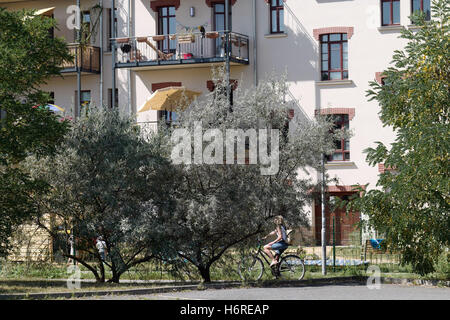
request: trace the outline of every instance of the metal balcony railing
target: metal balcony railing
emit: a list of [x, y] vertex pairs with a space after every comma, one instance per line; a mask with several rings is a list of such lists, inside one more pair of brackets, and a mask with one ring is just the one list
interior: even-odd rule
[[88, 45], [89, 46], [82, 46], [82, 47], [78, 44], [68, 44], [70, 54], [74, 57], [72, 61], [65, 62], [62, 66], [63, 68], [62, 73], [66, 73], [77, 72], [77, 68], [80, 68], [82, 72], [96, 73], [100, 73], [100, 48]]
[[[149, 36], [128, 38], [121, 38], [115, 39], [117, 50], [116, 62], [118, 67], [126, 67], [150, 65], [189, 63], [219, 62], [225, 60], [226, 50], [226, 32], [222, 31], [211, 31], [213, 32]], [[249, 60], [249, 37], [235, 32], [229, 32], [229, 38], [230, 60], [236, 63], [248, 64]]]

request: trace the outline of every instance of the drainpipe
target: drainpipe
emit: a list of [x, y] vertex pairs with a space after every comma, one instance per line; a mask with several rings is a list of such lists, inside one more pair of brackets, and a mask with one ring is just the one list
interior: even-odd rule
[[116, 32], [115, 23], [116, 16], [115, 7], [115, 0], [112, 0], [112, 8], [111, 12], [112, 18], [111, 29], [112, 27], [111, 33], [113, 40], [111, 45], [112, 47], [112, 102], [111, 102], [113, 107], [115, 107], [116, 93], [116, 70], [115, 66], [116, 62], [116, 44], [115, 40], [117, 36], [115, 30]]
[[[77, 0], [77, 6], [80, 10], [79, 11], [79, 15], [78, 20], [80, 23], [79, 28], [77, 31], [77, 46], [75, 58], [77, 69], [77, 100], [76, 113], [76, 117], [80, 117], [81, 115], [81, 66], [82, 62], [81, 55], [82, 57], [81, 47], [80, 42], [81, 44], [81, 9], [80, 0]], [[80, 66], [78, 62], [78, 61], [80, 61]]]
[[225, 35], [226, 35], [225, 39], [226, 43], [225, 42], [226, 51], [225, 49], [226, 55], [226, 78], [227, 98], [230, 104], [230, 111], [232, 110], [231, 101], [231, 97], [230, 76], [230, 24], [229, 18], [230, 6], [230, 2], [229, 0], [225, 0]]
[[103, 109], [104, 104], [103, 103], [103, 89], [104, 83], [103, 85], [104, 80], [103, 76], [103, 63], [104, 43], [104, 37], [103, 32], [104, 34], [103, 19], [103, 0], [99, 0], [99, 4], [101, 8], [100, 21], [100, 104]]
[[322, 275], [326, 275], [327, 272], [326, 267], [326, 218], [325, 195], [325, 182], [326, 184], [325, 177], [325, 154], [323, 154], [321, 158], [322, 175], [321, 196], [321, 224], [322, 222], [321, 230], [321, 234], [322, 256]]
[[[132, 111], [131, 102], [131, 70], [132, 69], [128, 68], [127, 74], [128, 82], [128, 102], [127, 111], [128, 115], [131, 115]], [[128, 37], [131, 39], [132, 34], [131, 29], [131, 0], [128, 0], [128, 21], [127, 25], [128, 31]]]
[[257, 59], [257, 5], [256, 0], [253, 0], [253, 51], [253, 57], [254, 81], [254, 85], [257, 86], [258, 84], [258, 80]]

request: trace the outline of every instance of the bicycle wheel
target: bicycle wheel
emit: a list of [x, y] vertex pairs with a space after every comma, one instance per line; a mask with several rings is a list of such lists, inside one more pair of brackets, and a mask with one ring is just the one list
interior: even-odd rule
[[299, 257], [295, 255], [290, 255], [283, 257], [280, 263], [279, 267], [279, 271], [283, 279], [297, 280], [301, 280], [304, 276], [305, 272], [305, 268], [303, 260]]
[[250, 256], [243, 258], [240, 262], [238, 266], [238, 272], [242, 280], [256, 280], [254, 281], [261, 279], [263, 273], [264, 267], [262, 260], [259, 257], [255, 256]]

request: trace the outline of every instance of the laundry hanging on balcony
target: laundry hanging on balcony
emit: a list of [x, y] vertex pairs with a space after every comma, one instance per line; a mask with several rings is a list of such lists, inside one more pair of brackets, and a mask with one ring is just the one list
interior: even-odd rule
[[170, 111], [184, 110], [193, 102], [195, 98], [201, 95], [201, 92], [198, 92], [186, 89], [185, 87], [169, 87], [165, 88], [156, 90], [143, 106], [137, 112], [143, 112], [151, 110]]

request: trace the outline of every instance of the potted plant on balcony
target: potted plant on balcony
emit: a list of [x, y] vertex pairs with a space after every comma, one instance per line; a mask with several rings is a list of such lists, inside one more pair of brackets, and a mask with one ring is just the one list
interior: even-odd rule
[[215, 39], [219, 37], [219, 32], [215, 31], [210, 31], [212, 32], [206, 32], [206, 38]]
[[187, 43], [195, 43], [195, 35], [192, 33], [184, 33], [186, 34], [182, 34], [178, 35], [178, 43], [182, 43], [180, 44]]

